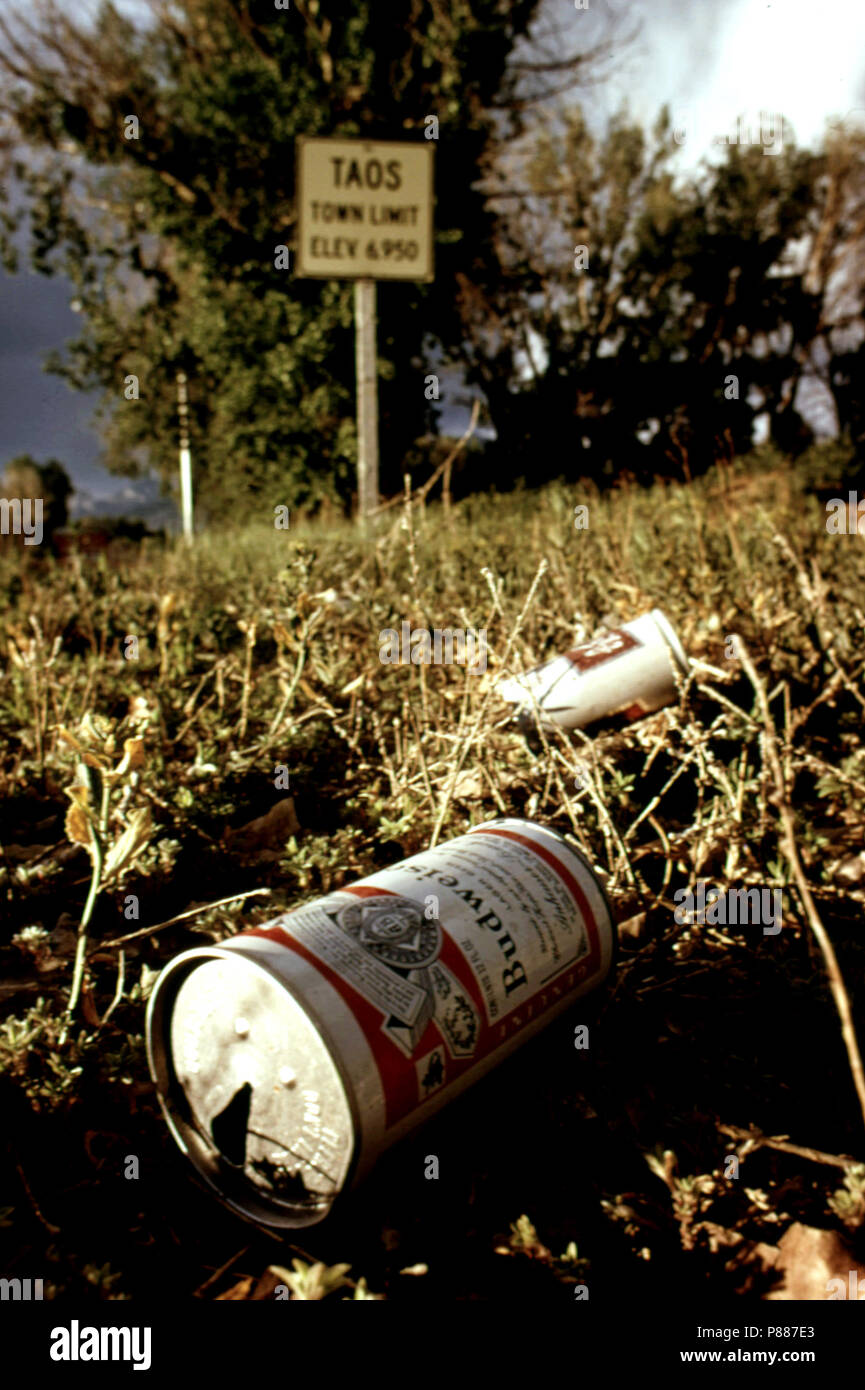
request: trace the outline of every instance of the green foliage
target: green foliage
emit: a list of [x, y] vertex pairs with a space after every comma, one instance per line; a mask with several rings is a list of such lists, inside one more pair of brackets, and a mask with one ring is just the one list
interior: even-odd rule
[[[333, 1250], [310, 1229], [291, 1275], [309, 1294], [338, 1255], [393, 1300], [420, 1293], [416, 1272], [467, 1297], [486, 1292], [489, 1264], [570, 1298], [584, 1271], [675, 1279], [686, 1269], [726, 1291], [731, 1243], [777, 1239], [779, 1219], [859, 1221], [857, 1189], [834, 1168], [763, 1147], [747, 1152], [747, 1187], [719, 1175], [719, 1121], [854, 1155], [861, 1127], [828, 985], [792, 876], [752, 683], [724, 646], [738, 633], [766, 686], [792, 805], [801, 864], [846, 982], [854, 1018], [862, 1011], [863, 809], [861, 632], [865, 553], [860, 537], [828, 535], [816, 483], [845, 461], [835, 445], [811, 449], [793, 466], [771, 447], [716, 467], [690, 486], [543, 488], [382, 515], [366, 542], [346, 522], [305, 521], [286, 536], [262, 525], [214, 530], [191, 547], [142, 545], [123, 570], [46, 563], [35, 584], [14, 553], [0, 553], [0, 663], [0, 913], [0, 1081], [34, 1202], [65, 1235], [83, 1209], [88, 1242], [72, 1246], [75, 1268], [123, 1270], [122, 1290], [138, 1298], [157, 1277], [177, 1296], [198, 1288], [237, 1251], [236, 1231], [187, 1201], [178, 1169], [141, 1224], [136, 1193], [117, 1220], [100, 1155], [136, 1153], [160, 1175], [172, 1170], [140, 1036], [155, 972], [182, 948], [228, 937], [426, 847], [440, 817], [440, 842], [498, 814], [534, 816], [573, 836], [604, 880], [617, 918], [644, 920], [633, 937], [623, 931], [618, 973], [601, 1001], [604, 1045], [586, 1072], [561, 1080], [572, 1037], [553, 1027], [479, 1087], [471, 1104], [438, 1117], [482, 1200], [417, 1204], [417, 1171], [394, 1155]], [[490, 688], [504, 668], [524, 669], [606, 623], [658, 606], [666, 611], [696, 665], [676, 704], [628, 727], [552, 738], [540, 756], [529, 750]], [[73, 764], [84, 762], [110, 790], [102, 843], [119, 847], [136, 809], [151, 808], [151, 841], [101, 885], [89, 926], [81, 1011], [61, 1045], [76, 937], [89, 889], [93, 796], [64, 836]], [[784, 884], [784, 930], [776, 936], [674, 921], [673, 894], [702, 876], [723, 887]], [[456, 667], [382, 666], [379, 631], [401, 621], [488, 629], [489, 670], [479, 679]], [[39, 1226], [11, 1158], [1, 1154], [16, 1239]], [[299, 824], [263, 844], [250, 829], [289, 795]], [[597, 1138], [610, 1116], [618, 1124], [623, 1164], [611, 1175], [608, 1147]], [[599, 1209], [621, 1225], [612, 1257], [598, 1228]], [[61, 1184], [51, 1168], [59, 1134], [73, 1170]], [[376, 1207], [395, 1214], [393, 1247], [378, 1237]], [[330, 1288], [330, 1298], [368, 1297], [361, 1280]], [[573, 529], [573, 504], [588, 497], [589, 530]], [[589, 764], [594, 795], [572, 789], [579, 764]], [[140, 635], [139, 663], [123, 659], [125, 634]], [[492, 1159], [466, 1136], [496, 1131]], [[274, 787], [275, 765], [290, 767], [290, 793]], [[532, 1144], [511, 1149], [516, 1129], [532, 1124]], [[123, 915], [129, 893], [140, 901], [140, 921]], [[249, 1254], [250, 1279], [274, 1252]], [[472, 1259], [452, 1257], [464, 1240]]]
[[[581, 107], [570, 107], [526, 150], [520, 182], [528, 187], [524, 197], [499, 205], [501, 231], [511, 254], [500, 300], [509, 299], [508, 332], [497, 334], [498, 347], [483, 354], [478, 367], [493, 419], [516, 473], [538, 477], [678, 474], [684, 477], [748, 449], [757, 411], [769, 411], [771, 434], [787, 452], [798, 451], [807, 435], [789, 391], [819, 330], [821, 295], [805, 289], [801, 273], [784, 264], [787, 247], [817, 225], [822, 161], [786, 142], [778, 157], [766, 158], [761, 147], [728, 146], [725, 161], [686, 178], [673, 173], [677, 149], [666, 109], [649, 134], [623, 112], [612, 118], [602, 134], [594, 134]], [[574, 256], [581, 246], [589, 254], [586, 266]]]
[[42, 524], [43, 540], [49, 543], [54, 532], [67, 524], [68, 516], [68, 497], [72, 489], [72, 483], [64, 467], [55, 458], [39, 464], [30, 454], [21, 454], [8, 461], [0, 478], [0, 497], [40, 499], [43, 503]]
[[845, 1171], [843, 1185], [828, 1199], [828, 1208], [849, 1228], [854, 1230], [865, 1224], [865, 1164], [852, 1164]]
[[[437, 6], [423, 22], [410, 0], [389, 8], [387, 23], [367, 0], [328, 6], [300, 4], [286, 12], [242, 0], [186, 0], [133, 19], [106, 5], [89, 26], [62, 14], [59, 59], [48, 15], [44, 34], [21, 15], [5, 32], [17, 78], [10, 109], [27, 150], [9, 153], [10, 170], [31, 220], [32, 263], [45, 274], [61, 269], [75, 285], [85, 332], [53, 366], [78, 387], [102, 388], [107, 464], [124, 474], [153, 465], [167, 481], [176, 469], [176, 371], [188, 373], [193, 450], [204, 510], [212, 517], [324, 497], [347, 499], [355, 460], [352, 285], [304, 280], [274, 269], [274, 247], [294, 243], [295, 140], [300, 133], [422, 139], [426, 115], [440, 118], [437, 226], [441, 236], [437, 290], [409, 283], [380, 286], [379, 333], [384, 487], [399, 483], [402, 458], [424, 422], [423, 365], [430, 340], [457, 351], [463, 335], [452, 292], [440, 290], [468, 272], [490, 241], [493, 223], [472, 183], [492, 126], [488, 109], [501, 84], [509, 51], [535, 15], [537, 0]], [[417, 392], [407, 394], [396, 365], [416, 371]], [[123, 397], [128, 375], [139, 377], [140, 399]], [[139, 118], [138, 139], [125, 139], [127, 115]]]
[[531, 1253], [543, 1248], [540, 1244], [536, 1230], [529, 1217], [523, 1214], [511, 1226], [510, 1246], [515, 1250]]
[[[100, 389], [106, 463], [122, 474], [155, 468], [169, 487], [177, 464], [177, 371], [188, 374], [192, 446], [200, 511], [211, 520], [268, 515], [276, 504], [345, 506], [353, 493], [356, 454], [351, 283], [304, 280], [273, 266], [276, 246], [295, 247], [295, 140], [301, 133], [422, 140], [427, 116], [438, 118], [435, 286], [382, 282], [377, 295], [383, 492], [398, 492], [406, 460], [422, 473], [433, 469], [436, 411], [423, 395], [423, 378], [434, 365], [458, 363], [484, 394], [499, 443], [486, 457], [462, 460], [468, 487], [570, 476], [689, 476], [749, 448], [755, 414], [766, 411], [773, 439], [786, 454], [801, 454], [812, 438], [799, 410], [798, 383], [817, 362], [859, 463], [865, 462], [865, 417], [859, 389], [865, 345], [852, 350], [842, 331], [863, 320], [865, 275], [859, 230], [865, 205], [865, 134], [837, 133], [817, 153], [796, 149], [787, 130], [780, 151], [730, 144], [722, 161], [684, 179], [675, 172], [677, 149], [666, 109], [648, 131], [621, 111], [597, 132], [579, 105], [550, 109], [543, 73], [558, 72], [561, 93], [598, 60], [594, 50], [525, 63], [514, 47], [533, 32], [538, 0], [418, 6], [400, 0], [383, 14], [366, 0], [300, 4], [280, 12], [260, 0], [184, 0], [122, 15], [108, 4], [87, 24], [48, 9], [44, 20], [0, 21], [12, 83], [5, 110], [19, 137], [5, 146], [7, 199], [0, 211], [0, 254], [15, 262], [14, 224], [27, 212], [33, 266], [71, 279], [82, 316], [83, 335], [50, 363], [76, 387]], [[585, 246], [590, 264], [575, 269], [574, 249]], [[130, 376], [138, 378], [139, 398], [124, 394]], [[129, 115], [138, 119], [137, 139], [126, 139]]]
[[105, 1083], [131, 1086], [133, 1076], [144, 1063], [144, 1039], [141, 1033], [109, 1038], [81, 1029], [65, 1040], [63, 1019], [50, 1000], [40, 996], [35, 1005], [20, 1016], [10, 1015], [0, 1023], [0, 1075], [4, 1074], [18, 1085], [37, 1111], [54, 1112], [77, 1098], [86, 1067], [91, 1083], [100, 1078]]
[[370, 1292], [363, 1277], [355, 1283], [346, 1277], [350, 1268], [349, 1264], [341, 1263], [329, 1267], [320, 1262], [310, 1264], [296, 1257], [292, 1262], [292, 1271], [278, 1265], [270, 1266], [270, 1272], [289, 1288], [294, 1299], [302, 1301], [320, 1301], [341, 1290], [352, 1289], [351, 1295], [342, 1294], [343, 1301], [376, 1301], [381, 1297]]

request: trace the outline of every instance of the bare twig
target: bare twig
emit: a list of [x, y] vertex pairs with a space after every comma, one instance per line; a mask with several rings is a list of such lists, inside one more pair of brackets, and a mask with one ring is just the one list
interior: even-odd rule
[[812, 1148], [789, 1143], [786, 1136], [774, 1138], [764, 1135], [757, 1129], [746, 1130], [732, 1125], [717, 1124], [719, 1132], [739, 1141], [744, 1141], [753, 1149], [765, 1147], [794, 1155], [816, 1163], [839, 1167], [845, 1169], [856, 1164], [857, 1160], [847, 1156], [829, 1154]]
[[146, 938], [167, 927], [196, 916], [204, 912], [258, 895], [270, 895], [271, 890], [267, 888], [258, 888], [195, 907], [156, 925], [138, 930], [122, 937], [99, 943], [92, 949], [95, 951], [124, 946], [130, 942]]
[[[407, 535], [407, 545], [410, 567], [412, 602], [416, 619], [422, 612], [419, 588], [419, 569], [417, 564], [411, 502], [411, 478], [407, 472], [404, 476], [404, 512], [401, 524]], [[425, 734], [429, 727], [428, 697], [425, 670], [425, 662], [420, 662], [418, 670], [421, 700], [422, 730]]]
[[[481, 405], [480, 400], [476, 399], [473, 404], [469, 425], [460, 439], [427, 481], [415, 493], [412, 502], [424, 502], [430, 491], [442, 475], [446, 474], [443, 486], [443, 501], [447, 511], [450, 505], [450, 471], [453, 464], [474, 433], [477, 426]], [[377, 507], [373, 514], [377, 515], [405, 502], [405, 495], [397, 495]]]
[[100, 1026], [104, 1026], [123, 997], [125, 978], [125, 951], [121, 949], [119, 954], [117, 983], [114, 996], [111, 1003], [102, 1019]]
[[240, 742], [244, 741], [248, 724], [249, 704], [252, 676], [252, 665], [253, 653], [256, 641], [256, 623], [253, 619], [247, 624], [243, 624], [243, 629], [245, 633], [246, 644], [242, 694], [240, 723], [238, 733], [238, 738]]
[[830, 986], [841, 1024], [842, 1035], [863, 1118], [865, 1124], [865, 1074], [854, 1027], [850, 1002], [834, 949], [818, 913], [800, 861], [795, 835], [795, 824], [778, 748], [776, 730], [771, 714], [765, 688], [741, 639], [737, 635], [736, 640], [739, 657], [755, 691], [763, 722], [765, 754], [776, 786], [776, 801], [783, 829], [781, 847], [789, 863], [807, 915], [808, 921], [825, 961]]
[[[475, 719], [467, 735], [461, 740], [449, 781], [444, 793], [430, 841], [429, 847], [433, 848], [437, 843], [453, 794], [459, 774], [462, 769], [468, 750], [474, 742], [494, 689], [492, 685], [481, 699]], [[501, 667], [506, 669], [512, 648], [531, 606], [540, 583], [548, 568], [548, 562], [544, 557], [539, 565], [520, 613], [507, 643]]]
[[194, 1292], [192, 1296], [197, 1298], [202, 1296], [224, 1274], [241, 1258], [247, 1253], [250, 1247], [246, 1246], [237, 1252], [232, 1256], [209, 1276]]
[[[91, 825], [91, 842], [90, 851], [92, 864], [90, 886], [78, 930], [71, 988], [64, 1024], [59, 1037], [59, 1045], [65, 1044], [72, 1016], [76, 1007], [83, 982], [87, 947], [88, 928], [101, 884], [103, 865], [104, 843], [107, 827], [110, 788], [107, 779], [102, 784], [101, 803], [97, 825]], [[85, 782], [93, 797], [94, 780], [91, 768], [81, 760], [79, 766]]]
[[20, 1164], [16, 1162], [15, 1167], [34, 1213], [41, 1225], [52, 1235], [57, 1235], [61, 1234], [61, 1228], [48, 1221], [43, 1214], [37, 1202], [31, 1189], [26, 1176]]

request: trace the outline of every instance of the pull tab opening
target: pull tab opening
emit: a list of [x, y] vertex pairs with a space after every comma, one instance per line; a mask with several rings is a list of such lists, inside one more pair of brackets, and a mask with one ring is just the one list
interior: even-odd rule
[[213, 1142], [224, 1159], [234, 1167], [243, 1168], [246, 1158], [246, 1147], [253, 1090], [250, 1083], [246, 1082], [239, 1089], [225, 1108], [212, 1119], [211, 1126], [211, 1135]]

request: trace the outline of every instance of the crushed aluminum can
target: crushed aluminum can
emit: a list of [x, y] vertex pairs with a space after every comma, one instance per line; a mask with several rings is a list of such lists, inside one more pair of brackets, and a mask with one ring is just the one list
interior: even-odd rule
[[534, 667], [520, 676], [501, 679], [495, 687], [502, 698], [517, 706], [513, 717], [525, 732], [534, 727], [536, 715], [533, 699], [537, 702], [537, 720], [545, 727], [557, 725], [569, 731], [617, 716], [627, 724], [671, 703], [676, 699], [675, 667], [683, 674], [689, 673], [689, 662], [673, 629], [662, 611], [656, 609]]
[[164, 968], [151, 995], [146, 1022], [148, 1062], [166, 1120], [176, 1141], [220, 1199], [242, 1217], [266, 1227], [303, 1227], [324, 1219], [340, 1193], [360, 1182], [383, 1151], [495, 1066], [578, 998], [604, 981], [614, 962], [617, 934], [602, 884], [582, 853], [558, 832], [531, 821], [505, 818], [490, 822], [229, 940], [185, 951]]

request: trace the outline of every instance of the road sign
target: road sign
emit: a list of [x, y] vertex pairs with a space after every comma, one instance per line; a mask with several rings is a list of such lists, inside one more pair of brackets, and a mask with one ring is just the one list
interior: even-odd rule
[[425, 143], [301, 136], [297, 141], [297, 248], [296, 273], [302, 277], [431, 281], [433, 277], [433, 146]]
[[376, 338], [376, 281], [382, 279], [426, 281], [433, 280], [433, 149], [429, 144], [306, 136], [300, 136], [296, 145], [297, 275], [308, 278], [355, 279], [356, 350], [358, 445], [358, 511], [364, 525], [378, 505], [378, 434]]

